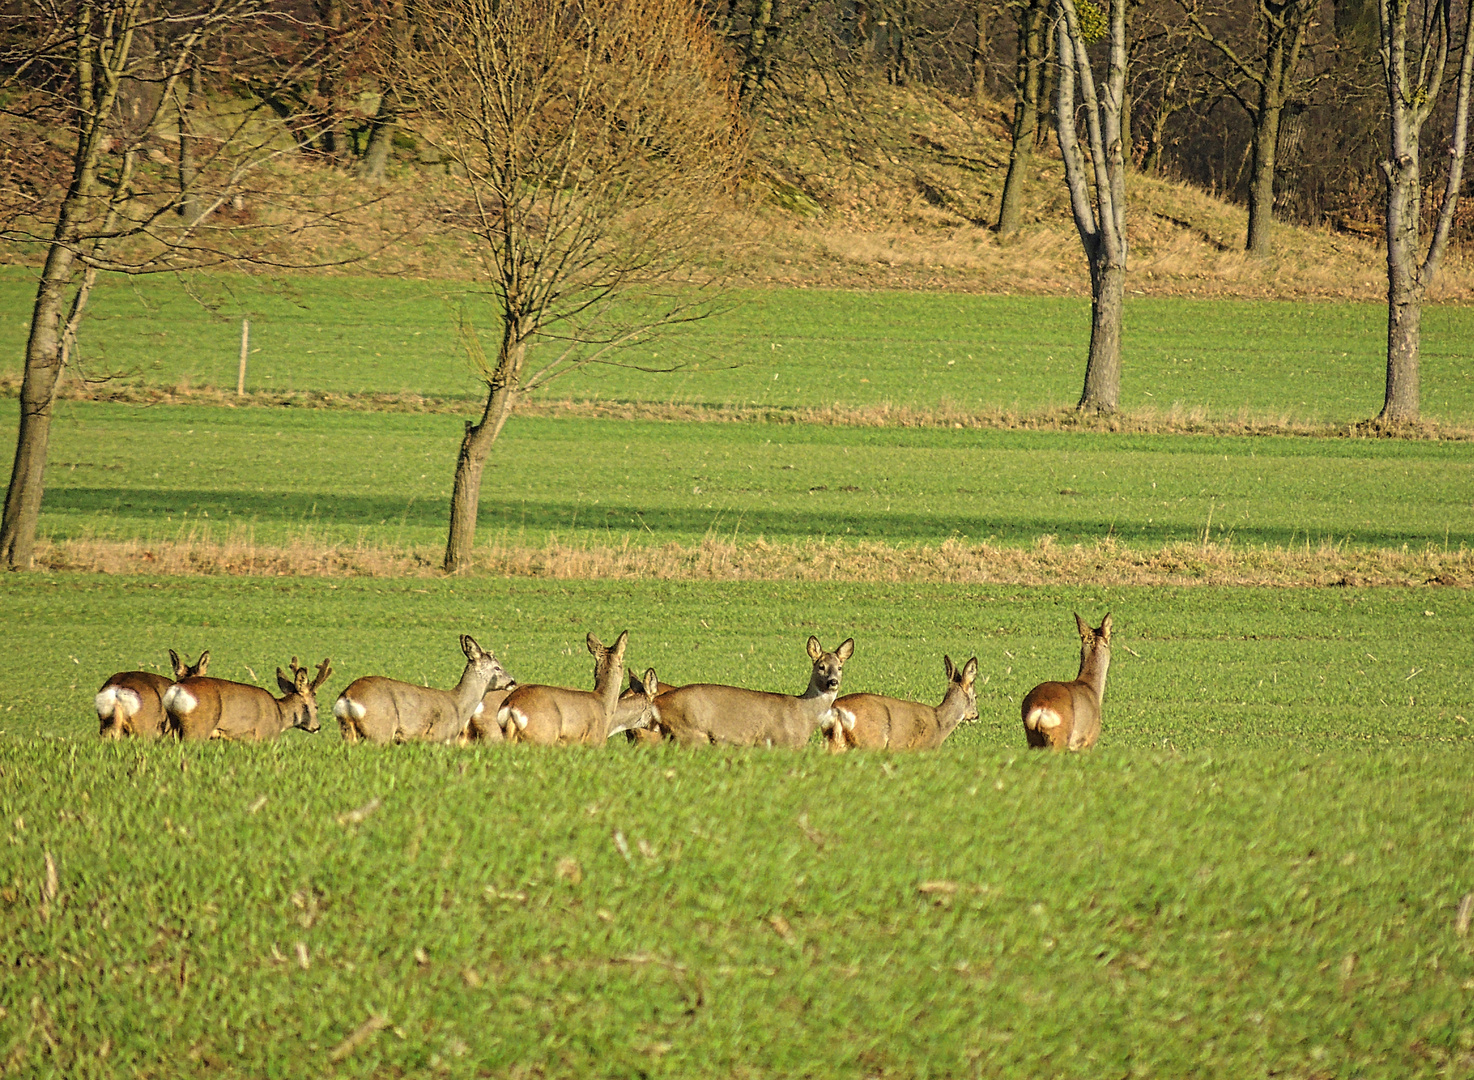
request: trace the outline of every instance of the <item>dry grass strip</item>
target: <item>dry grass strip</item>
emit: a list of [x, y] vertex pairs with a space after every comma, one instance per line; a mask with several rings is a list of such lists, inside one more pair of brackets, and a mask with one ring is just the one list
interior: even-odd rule
[[[633, 421], [798, 424], [839, 427], [881, 428], [1121, 432], [1143, 434], [1189, 434], [1243, 436], [1272, 435], [1325, 438], [1398, 438], [1418, 440], [1474, 441], [1474, 426], [1423, 420], [1413, 424], [1390, 426], [1372, 420], [1335, 424], [1301, 420], [1290, 414], [1255, 414], [1245, 410], [1234, 416], [1218, 416], [1201, 407], [1148, 408], [1104, 417], [1066, 408], [1028, 412], [989, 408], [975, 409], [948, 402], [926, 409], [890, 405], [793, 407], [771, 406], [717, 406], [675, 403], [586, 400], [524, 400], [517, 405], [517, 414], [524, 417], [628, 420]], [[178, 404], [463, 415], [479, 414], [483, 402], [466, 398], [435, 398], [408, 393], [254, 392], [239, 396], [232, 391], [182, 383], [172, 387], [119, 384], [91, 385], [68, 379], [59, 392], [59, 398], [141, 405]], [[18, 397], [21, 382], [17, 374], [0, 374], [0, 397]]]
[[[1363, 549], [1331, 544], [1293, 549], [1179, 542], [1148, 551], [1107, 540], [1089, 545], [1060, 545], [1048, 536], [1023, 549], [954, 540], [901, 548], [874, 542], [818, 541], [775, 543], [759, 540], [736, 542], [709, 537], [693, 545], [608, 546], [554, 542], [538, 547], [491, 543], [478, 549], [471, 574], [567, 580], [762, 581], [980, 584], [1173, 585], [1245, 585], [1285, 587], [1474, 585], [1474, 551]], [[188, 535], [169, 541], [76, 539], [38, 542], [36, 565], [41, 571], [214, 576], [440, 577], [440, 549], [336, 545], [307, 539], [279, 546], [257, 545], [244, 530], [223, 541]]]

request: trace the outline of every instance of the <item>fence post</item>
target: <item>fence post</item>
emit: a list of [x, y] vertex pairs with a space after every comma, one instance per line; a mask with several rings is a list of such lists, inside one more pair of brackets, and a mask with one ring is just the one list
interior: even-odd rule
[[245, 384], [249, 343], [249, 319], [243, 319], [242, 323], [237, 388], [237, 396], [243, 396], [245, 392]]

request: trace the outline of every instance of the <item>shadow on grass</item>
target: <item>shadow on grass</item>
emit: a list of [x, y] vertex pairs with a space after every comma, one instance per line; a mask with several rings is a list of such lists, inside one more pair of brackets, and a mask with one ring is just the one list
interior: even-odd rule
[[[685, 541], [711, 533], [743, 540], [860, 539], [898, 544], [935, 543], [954, 537], [1025, 546], [1048, 534], [1061, 544], [1093, 544], [1109, 536], [1127, 543], [1157, 545], [1201, 538], [1202, 527], [1183, 523], [1110, 521], [1060, 515], [926, 514], [817, 505], [798, 513], [781, 509], [613, 506], [550, 500], [499, 501], [490, 487], [482, 492], [479, 528], [526, 533], [535, 544], [542, 534], [640, 533], [654, 540]], [[366, 528], [407, 526], [441, 528], [448, 518], [448, 502], [441, 498], [404, 500], [330, 493], [171, 491], [110, 488], [58, 487], [46, 492], [44, 510], [52, 515], [85, 517], [99, 515], [157, 525], [160, 518], [228, 527], [257, 522]], [[1474, 533], [1411, 529], [1362, 529], [1309, 535], [1313, 548], [1325, 541], [1384, 547], [1474, 545]], [[1238, 525], [1231, 532], [1232, 543], [1280, 548], [1307, 541], [1305, 527]]]

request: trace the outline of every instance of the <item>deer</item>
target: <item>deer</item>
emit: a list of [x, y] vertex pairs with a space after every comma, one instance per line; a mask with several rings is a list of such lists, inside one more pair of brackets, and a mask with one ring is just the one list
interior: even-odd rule
[[[629, 727], [624, 733], [628, 742], [645, 745], [657, 745], [664, 741], [665, 735], [659, 724], [654, 721], [652, 712], [652, 716], [645, 726]], [[621, 708], [626, 700], [641, 690], [636, 678], [632, 672], [630, 687], [621, 696]], [[657, 682], [656, 696], [676, 690], [676, 686], [663, 682]]]
[[976, 693], [977, 657], [972, 657], [959, 670], [945, 654], [943, 658], [948, 685], [942, 702], [935, 707], [916, 702], [867, 693], [847, 695], [836, 700], [826, 730], [826, 740], [832, 753], [841, 753], [851, 748], [900, 751], [938, 748], [962, 721], [978, 720]]
[[107, 680], [95, 696], [95, 707], [99, 721], [99, 737], [106, 739], [118, 739], [128, 736], [150, 739], [158, 738], [169, 731], [169, 718], [164, 708], [163, 697], [169, 687], [181, 679], [206, 674], [210, 653], [205, 650], [194, 664], [188, 664], [173, 650], [168, 650], [175, 676], [173, 680], [154, 672], [142, 671], [128, 671], [116, 673]]
[[624, 709], [620, 708], [620, 690], [624, 672], [624, 658], [628, 643], [628, 631], [623, 631], [611, 647], [605, 647], [594, 633], [587, 634], [586, 645], [595, 659], [593, 692], [534, 684], [520, 686], [507, 697], [498, 713], [498, 720], [507, 742], [521, 742], [539, 745], [603, 744], [612, 735], [638, 724], [649, 724], [649, 703], [633, 702]]
[[1077, 750], [1093, 747], [1098, 737], [1101, 723], [1103, 694], [1110, 657], [1111, 616], [1108, 612], [1098, 628], [1093, 629], [1075, 613], [1075, 618], [1081, 641], [1081, 662], [1077, 678], [1071, 682], [1045, 682], [1034, 687], [1023, 699], [1021, 710], [1029, 747]]
[[460, 645], [468, 662], [457, 685], [449, 691], [412, 684], [380, 676], [365, 676], [354, 681], [337, 697], [332, 710], [339, 723], [342, 736], [346, 742], [366, 741], [381, 744], [421, 741], [447, 744], [461, 739], [474, 715], [482, 708], [483, 696], [489, 688], [515, 685], [491, 651], [483, 650], [470, 635], [460, 635]]
[[817, 637], [809, 636], [807, 650], [813, 664], [809, 686], [803, 695], [795, 696], [714, 684], [693, 684], [659, 695], [655, 701], [654, 721], [665, 734], [684, 746], [721, 745], [802, 747], [815, 731], [831, 719], [831, 710], [840, 685], [843, 666], [854, 652], [853, 638], [847, 639], [832, 652], [824, 651]]
[[298, 666], [297, 657], [293, 656], [290, 663], [291, 679], [278, 667], [277, 682], [285, 697], [278, 699], [261, 687], [211, 677], [193, 676], [173, 684], [164, 694], [163, 703], [179, 736], [186, 741], [217, 739], [236, 741], [263, 741], [275, 739], [288, 729], [299, 728], [310, 733], [320, 729], [315, 693], [331, 672], [330, 659], [326, 658], [317, 668], [316, 677], [309, 683], [308, 669]]

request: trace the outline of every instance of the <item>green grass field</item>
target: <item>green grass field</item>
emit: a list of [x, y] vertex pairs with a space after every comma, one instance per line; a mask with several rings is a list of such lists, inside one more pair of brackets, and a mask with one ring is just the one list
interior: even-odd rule
[[[1474, 760], [1474, 595], [1468, 587], [1143, 587], [1079, 571], [1042, 585], [779, 581], [32, 573], [0, 576], [0, 851], [0, 1077], [271, 1077], [1206, 1077], [1474, 1077], [1474, 954], [1458, 905], [1471, 890], [1469, 779]], [[514, 417], [497, 446], [482, 495], [483, 545], [694, 546], [704, 538], [863, 541], [909, 552], [953, 538], [1014, 548], [1119, 540], [1123, 563], [1174, 542], [1241, 550], [1466, 551], [1474, 542], [1474, 442], [892, 428]], [[58, 540], [299, 542], [433, 550], [442, 542], [460, 415], [287, 408], [63, 402], [57, 408], [41, 533]], [[798, 693], [809, 677], [804, 639], [857, 640], [842, 689], [937, 701], [943, 656], [980, 658], [979, 720], [922, 756], [610, 747], [597, 750], [345, 746], [329, 713], [335, 694], [363, 673], [449, 686], [462, 669], [456, 635], [471, 632], [521, 680], [586, 685], [585, 633], [631, 630], [630, 664], [675, 683], [710, 680]], [[1046, 409], [1074, 401], [1088, 325], [1077, 301], [798, 291], [757, 295], [678, 344], [692, 368], [670, 377], [581, 374], [554, 395], [735, 405]], [[286, 294], [233, 283], [215, 322], [169, 282], [103, 292], [83, 353], [157, 385], [233, 383], [239, 313], [253, 318], [254, 379], [280, 389], [474, 396], [475, 386], [451, 355], [446, 308], [417, 282], [302, 281]], [[1125, 405], [1344, 423], [1372, 414], [1380, 398], [1381, 311], [1347, 304], [1131, 302]], [[112, 671], [162, 666], [169, 649], [212, 652], [211, 674], [265, 685], [290, 656], [335, 666], [319, 697], [326, 726], [266, 745], [99, 744], [91, 699]], [[1026, 752], [1017, 703], [1033, 684], [1075, 674], [1074, 610], [1094, 620], [1110, 610], [1116, 631], [1100, 746], [1084, 756]], [[1436, 308], [1426, 318], [1425, 408], [1461, 426], [1474, 416], [1470, 313]], [[13, 372], [27, 306], [22, 271], [0, 272], [0, 373]], [[13, 443], [18, 408], [0, 400], [0, 443]]]
[[[494, 1075], [733, 1076], [1463, 1075], [1471, 1063], [1473, 960], [1453, 921], [1467, 878], [1471, 599], [1465, 590], [842, 587], [512, 581], [416, 582], [9, 577], [0, 593], [0, 622], [26, 626], [3, 673], [0, 816], [10, 840], [0, 891], [6, 978], [0, 988], [0, 1059], [24, 1076]], [[164, 648], [212, 649], [215, 674], [250, 679], [296, 654], [335, 657], [323, 702], [367, 670], [448, 684], [459, 671], [454, 635], [472, 630], [522, 679], [585, 681], [584, 632], [630, 628], [632, 660], [677, 681], [718, 677], [795, 692], [806, 678], [803, 637], [857, 638], [843, 688], [937, 698], [941, 652], [981, 658], [980, 716], [937, 753], [910, 757], [610, 748], [600, 751], [345, 747], [329, 726], [266, 746], [99, 745], [91, 739], [90, 694], [112, 669], [162, 661]], [[1101, 748], [1079, 759], [1025, 752], [1016, 701], [1035, 680], [1073, 673], [1072, 609], [1098, 616], [1109, 606], [1118, 625]], [[47, 899], [45, 855], [57, 866], [57, 892]], [[359, 824], [343, 816], [379, 800]]]
[[[482, 490], [479, 541], [541, 546], [553, 536], [570, 543], [689, 544], [706, 535], [791, 542], [811, 537], [871, 540], [903, 545], [964, 538], [1024, 546], [1047, 534], [1064, 543], [1093, 543], [1108, 537], [1139, 547], [1192, 539], [1276, 547], [1299, 544], [1460, 549], [1474, 542], [1474, 442], [1145, 435], [973, 430], [897, 430], [778, 424], [705, 424], [513, 417], [493, 452]], [[219, 541], [244, 528], [263, 545], [301, 537], [347, 544], [431, 546], [443, 543], [461, 419], [450, 415], [65, 403], [58, 404], [41, 532], [59, 539], [83, 536], [164, 541], [207, 530]], [[17, 407], [0, 401], [0, 442], [13, 442]]]
[[[920, 293], [775, 290], [737, 293], [732, 311], [624, 358], [636, 364], [680, 363], [681, 370], [664, 375], [600, 366], [553, 383], [546, 397], [786, 407], [889, 405], [921, 408], [1043, 410], [1071, 405], [1078, 399], [1089, 332], [1087, 300]], [[148, 384], [235, 387], [241, 317], [252, 319], [251, 389], [475, 397], [482, 394], [454, 340], [451, 311], [463, 286], [389, 279], [299, 278], [279, 286], [249, 277], [183, 284], [163, 278], [99, 285], [78, 349], [90, 372], [118, 372]], [[1375, 305], [1277, 301], [1207, 301], [1131, 298], [1126, 307], [1122, 408], [1166, 412], [1176, 405], [1220, 418], [1267, 417], [1342, 423], [1365, 419], [1379, 410], [1384, 386], [1385, 309]], [[1430, 306], [1423, 321], [1423, 410], [1429, 418], [1467, 424], [1474, 415], [1474, 372], [1467, 343], [1474, 339], [1474, 309]], [[12, 269], [0, 275], [0, 373], [18, 373], [34, 291], [27, 271]]]

